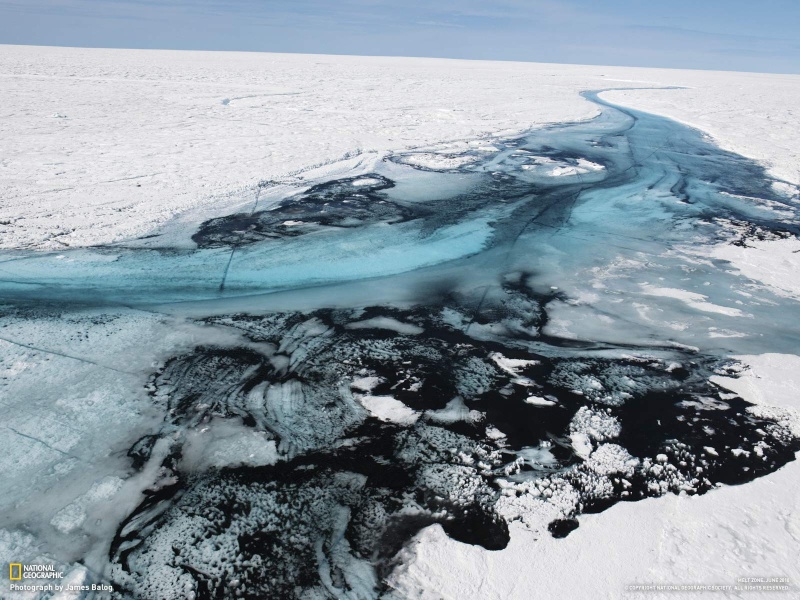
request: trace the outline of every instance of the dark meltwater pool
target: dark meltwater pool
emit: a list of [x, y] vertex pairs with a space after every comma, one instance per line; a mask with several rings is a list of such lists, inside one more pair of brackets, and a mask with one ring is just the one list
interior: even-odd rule
[[581, 513], [601, 511], [615, 503], [671, 493], [702, 494], [721, 484], [744, 484], [793, 460], [800, 443], [784, 425], [710, 382], [714, 374], [735, 374], [733, 355], [800, 350], [800, 324], [796, 301], [747, 288], [741, 274], [695, 251], [698, 247], [798, 235], [798, 205], [774, 191], [773, 182], [756, 163], [717, 148], [701, 133], [666, 119], [610, 105], [593, 93], [586, 94], [603, 112], [593, 121], [553, 127], [448, 155], [419, 152], [390, 156], [372, 170], [313, 184], [277, 203], [203, 222], [192, 235], [196, 249], [124, 245], [49, 253], [9, 252], [0, 258], [0, 295], [5, 313], [54, 312], [63, 315], [124, 306], [202, 325], [210, 334], [153, 368], [145, 389], [162, 422], [139, 438], [122, 458], [133, 474], [160, 471], [163, 484], [145, 491], [110, 538], [96, 580], [113, 582], [119, 598], [374, 598], [381, 595], [400, 549], [422, 528], [438, 522], [453, 539], [495, 550], [508, 544], [508, 524], [518, 520], [557, 538], [571, 534]]

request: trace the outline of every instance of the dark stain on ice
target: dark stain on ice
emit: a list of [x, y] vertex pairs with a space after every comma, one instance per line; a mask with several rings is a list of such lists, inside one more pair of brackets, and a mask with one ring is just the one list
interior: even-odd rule
[[576, 519], [558, 519], [553, 521], [548, 525], [548, 529], [554, 538], [563, 538], [569, 535], [573, 531], [578, 528], [579, 524]]
[[382, 192], [394, 187], [394, 182], [381, 175], [371, 173], [363, 176], [345, 178], [316, 185], [302, 193], [282, 201], [272, 209], [248, 213], [240, 213], [212, 219], [203, 223], [192, 238], [199, 248], [229, 247], [300, 236], [330, 228], [349, 228], [378, 223], [397, 223], [413, 218], [412, 210], [388, 199]]

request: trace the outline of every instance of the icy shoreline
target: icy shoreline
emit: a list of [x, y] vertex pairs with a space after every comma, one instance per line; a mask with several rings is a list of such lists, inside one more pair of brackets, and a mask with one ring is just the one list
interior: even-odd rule
[[[703, 496], [669, 495], [636, 503], [620, 504], [600, 514], [580, 517], [580, 527], [566, 539], [538, 536], [520, 525], [511, 527], [511, 542], [506, 549], [492, 553], [451, 540], [437, 525], [422, 531], [403, 553], [404, 566], [394, 574], [391, 583], [400, 598], [447, 599], [479, 597], [488, 600], [516, 597], [565, 597], [583, 600], [598, 598], [681, 598], [695, 595], [672, 592], [629, 592], [626, 585], [735, 585], [740, 577], [786, 576], [795, 587], [800, 579], [800, 569], [796, 559], [800, 538], [800, 464], [795, 460], [776, 472], [742, 486], [723, 487]], [[741, 379], [720, 378], [716, 381], [762, 408], [764, 401], [789, 411], [797, 425], [800, 357], [789, 355], [737, 356], [751, 368]], [[731, 592], [724, 597], [775, 598], [776, 592], [753, 591], [741, 595]]]

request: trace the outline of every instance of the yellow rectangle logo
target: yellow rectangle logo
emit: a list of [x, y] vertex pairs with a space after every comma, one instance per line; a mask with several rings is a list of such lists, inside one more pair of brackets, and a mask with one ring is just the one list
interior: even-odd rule
[[[22, 563], [9, 563], [9, 579], [12, 581], [18, 581], [22, 579]], [[14, 574], [16, 569], [16, 575]]]

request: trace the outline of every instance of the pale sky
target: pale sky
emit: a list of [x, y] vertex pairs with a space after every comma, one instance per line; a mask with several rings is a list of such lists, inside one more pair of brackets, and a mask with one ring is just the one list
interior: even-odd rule
[[110, 47], [228, 50], [467, 58], [798, 73], [800, 69], [800, 0], [560, 0], [409, 0], [41, 0], [0, 0], [0, 43]]

